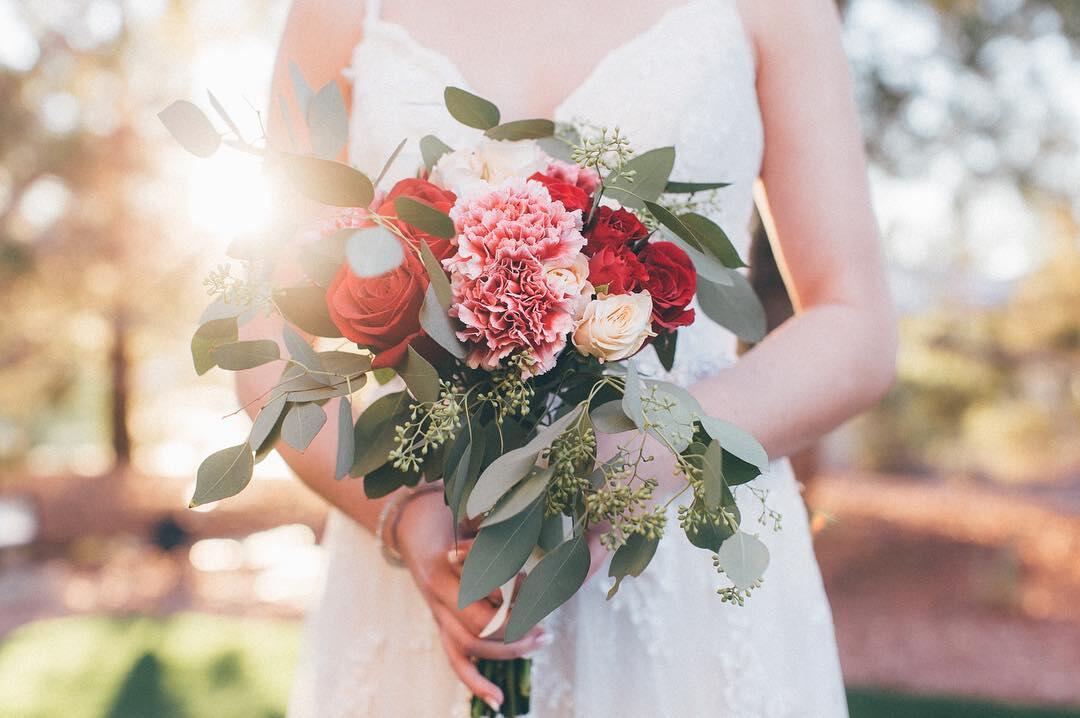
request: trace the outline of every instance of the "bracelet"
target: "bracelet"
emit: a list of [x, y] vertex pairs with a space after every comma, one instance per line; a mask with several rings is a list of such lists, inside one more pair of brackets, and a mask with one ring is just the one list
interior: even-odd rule
[[[401, 553], [396, 548], [397, 527], [403, 510], [409, 501], [425, 493], [442, 489], [441, 484], [431, 483], [397, 492], [382, 508], [379, 515], [375, 532], [376, 542], [384, 558], [392, 566], [405, 566]], [[393, 545], [386, 541], [387, 532], [393, 540]]]

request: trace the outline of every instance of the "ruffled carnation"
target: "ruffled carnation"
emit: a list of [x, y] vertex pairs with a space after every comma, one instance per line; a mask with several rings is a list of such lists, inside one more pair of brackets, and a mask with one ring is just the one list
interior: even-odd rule
[[534, 259], [543, 264], [568, 266], [586, 242], [580, 232], [580, 215], [568, 212], [561, 203], [552, 201], [546, 188], [539, 182], [511, 179], [489, 193], [459, 203], [450, 211], [458, 234], [452, 241], [456, 246], [456, 253], [443, 263], [450, 272], [473, 278], [479, 277], [487, 265], [506, 259]]

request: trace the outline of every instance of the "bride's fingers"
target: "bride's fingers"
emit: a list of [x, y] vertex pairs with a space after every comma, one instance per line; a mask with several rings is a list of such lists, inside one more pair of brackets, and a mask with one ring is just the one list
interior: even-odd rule
[[444, 629], [439, 635], [445, 652], [448, 658], [451, 668], [468, 689], [475, 695], [481, 697], [494, 711], [501, 705], [504, 698], [502, 692], [497, 686], [482, 675], [468, 656], [449, 636]]
[[545, 638], [542, 631], [535, 629], [518, 641], [507, 645], [499, 641], [480, 639], [466, 629], [458, 620], [456, 615], [444, 606], [437, 605], [432, 608], [440, 625], [455, 643], [469, 656], [505, 660], [521, 657], [538, 649], [545, 645]]

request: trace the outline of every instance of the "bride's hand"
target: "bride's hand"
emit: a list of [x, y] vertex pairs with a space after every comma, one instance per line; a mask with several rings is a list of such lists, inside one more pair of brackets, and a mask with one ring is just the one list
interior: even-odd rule
[[457, 608], [461, 566], [451, 553], [455, 546], [453, 531], [447, 508], [438, 492], [428, 492], [411, 498], [402, 508], [395, 533], [396, 545], [434, 616], [439, 628], [442, 643], [454, 671], [472, 692], [490, 702], [501, 704], [503, 697], [499, 689], [479, 673], [471, 658], [513, 659], [534, 651], [543, 645], [543, 631], [537, 627], [519, 641], [507, 645], [500, 640], [480, 639], [479, 635], [495, 614], [498, 608], [489, 600], [478, 601], [461, 610]]

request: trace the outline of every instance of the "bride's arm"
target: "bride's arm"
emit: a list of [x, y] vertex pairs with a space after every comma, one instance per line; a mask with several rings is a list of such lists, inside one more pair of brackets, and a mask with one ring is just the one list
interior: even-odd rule
[[869, 194], [865, 160], [847, 62], [842, 49], [839, 18], [832, 0], [792, 0], [782, 3], [739, 2], [758, 50], [758, 93], [765, 129], [765, 149], [758, 200], [797, 313], [729, 369], [690, 388], [710, 413], [730, 420], [759, 437], [771, 457], [790, 455], [877, 401], [893, 381], [897, 334]]

